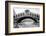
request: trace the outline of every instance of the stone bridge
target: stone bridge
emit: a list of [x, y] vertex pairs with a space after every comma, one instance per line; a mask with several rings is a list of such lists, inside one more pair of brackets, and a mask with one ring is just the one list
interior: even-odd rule
[[14, 20], [17, 20], [15, 22], [19, 21], [19, 23], [22, 19], [27, 18], [33, 19], [34, 21], [39, 22], [39, 17], [41, 17], [37, 14], [36, 14], [29, 12], [26, 11], [25, 13], [21, 13], [14, 16]]
[[[19, 23], [21, 23], [22, 20], [28, 18], [29, 18], [35, 21], [37, 23], [34, 25], [38, 26], [39, 24], [39, 16], [40, 18], [39, 14], [37, 14], [29, 12], [29, 10], [26, 10], [25, 13], [21, 13], [16, 15], [14, 15], [14, 22], [15, 26], [14, 24], [15, 28], [18, 28], [19, 27]], [[21, 25], [22, 24], [20, 24], [20, 25]]]

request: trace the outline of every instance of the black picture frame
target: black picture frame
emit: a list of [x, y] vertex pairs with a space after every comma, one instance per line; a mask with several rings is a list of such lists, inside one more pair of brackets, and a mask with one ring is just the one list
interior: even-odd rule
[[[33, 34], [38, 33], [44, 33], [45, 31], [45, 3], [41, 3], [35, 2], [26, 2], [22, 1], [24, 2], [20, 1], [5, 1], [5, 35], [13, 35], [24, 34], [30, 34], [35, 33]], [[43, 31], [41, 31], [29, 32], [17, 33], [9, 33], [8, 26], [8, 4], [9, 2], [14, 3], [22, 3], [33, 4], [42, 4], [43, 6]]]

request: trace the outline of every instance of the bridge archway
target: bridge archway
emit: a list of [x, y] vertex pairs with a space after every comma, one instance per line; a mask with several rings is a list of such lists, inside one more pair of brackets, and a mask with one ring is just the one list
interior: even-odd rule
[[19, 23], [24, 19], [28, 18], [34, 20], [36, 22], [38, 21], [34, 18], [28, 16], [26, 17], [22, 17], [17, 20], [18, 24]]

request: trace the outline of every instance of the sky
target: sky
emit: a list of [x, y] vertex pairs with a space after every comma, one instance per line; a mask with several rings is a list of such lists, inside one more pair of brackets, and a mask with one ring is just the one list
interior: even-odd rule
[[28, 8], [18, 7], [14, 7], [13, 9], [16, 14], [22, 13], [25, 12], [26, 9], [33, 13], [39, 14], [40, 10], [40, 8]]

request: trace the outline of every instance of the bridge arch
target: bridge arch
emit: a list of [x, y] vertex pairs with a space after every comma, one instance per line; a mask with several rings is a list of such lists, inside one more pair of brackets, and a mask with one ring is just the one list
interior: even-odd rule
[[34, 18], [28, 16], [26, 17], [22, 17], [17, 20], [18, 24], [19, 23], [24, 19], [28, 18], [34, 20], [36, 22], [38, 21]]

